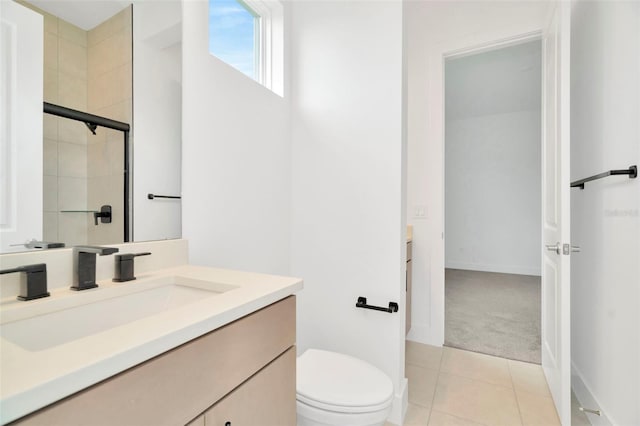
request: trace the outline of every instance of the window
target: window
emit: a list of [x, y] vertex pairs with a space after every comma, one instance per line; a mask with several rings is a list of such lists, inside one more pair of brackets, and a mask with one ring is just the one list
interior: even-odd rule
[[209, 5], [210, 22], [209, 29], [209, 49], [210, 53], [252, 78], [257, 80], [259, 73], [259, 34], [260, 18], [255, 12], [242, 2], [235, 0], [210, 0]]
[[282, 4], [277, 0], [209, 0], [209, 49], [210, 53], [283, 97], [283, 17]]

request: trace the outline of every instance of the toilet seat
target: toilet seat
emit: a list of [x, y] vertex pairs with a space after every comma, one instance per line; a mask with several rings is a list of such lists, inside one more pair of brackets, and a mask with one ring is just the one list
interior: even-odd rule
[[339, 413], [369, 413], [387, 409], [391, 404], [393, 396], [393, 385], [388, 376], [377, 368], [359, 359], [339, 353], [314, 349], [309, 349], [297, 360], [297, 400], [303, 404], [323, 410]]

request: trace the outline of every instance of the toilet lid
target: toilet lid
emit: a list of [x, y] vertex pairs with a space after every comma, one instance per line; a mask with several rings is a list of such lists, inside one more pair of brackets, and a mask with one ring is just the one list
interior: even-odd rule
[[309, 349], [297, 359], [297, 399], [304, 403], [320, 408], [343, 412], [356, 412], [371, 411], [384, 408], [389, 406], [393, 393], [393, 385], [388, 376], [377, 368], [359, 359], [344, 354], [314, 349]]

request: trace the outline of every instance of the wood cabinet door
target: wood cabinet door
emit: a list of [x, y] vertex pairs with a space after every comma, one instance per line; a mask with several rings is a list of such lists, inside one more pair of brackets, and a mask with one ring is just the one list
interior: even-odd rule
[[296, 348], [292, 347], [285, 352], [204, 413], [204, 426], [296, 426]]

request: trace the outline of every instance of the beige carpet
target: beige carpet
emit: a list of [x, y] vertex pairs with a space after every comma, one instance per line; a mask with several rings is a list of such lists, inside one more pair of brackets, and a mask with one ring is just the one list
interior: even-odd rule
[[541, 285], [539, 276], [532, 276], [461, 270], [447, 269], [445, 273], [445, 345], [458, 348], [497, 356], [510, 359], [540, 364], [541, 359], [540, 315], [541, 305]]

